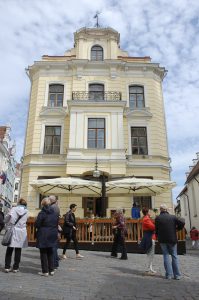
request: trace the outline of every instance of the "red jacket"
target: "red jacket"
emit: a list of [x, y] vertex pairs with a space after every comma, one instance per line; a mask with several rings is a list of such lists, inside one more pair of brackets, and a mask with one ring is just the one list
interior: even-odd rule
[[[143, 231], [151, 231], [155, 232], [155, 225], [149, 215], [147, 215], [143, 217], [143, 221], [142, 225], [143, 227]], [[156, 237], [155, 234], [153, 234], [152, 239], [154, 239], [155, 241]]]
[[190, 234], [191, 240], [198, 240], [199, 238], [199, 233], [197, 229], [194, 229], [190, 231]]

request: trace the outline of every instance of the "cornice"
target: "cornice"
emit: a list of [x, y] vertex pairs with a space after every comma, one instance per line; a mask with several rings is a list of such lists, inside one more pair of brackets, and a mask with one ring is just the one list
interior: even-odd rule
[[127, 102], [125, 101], [103, 101], [99, 102], [91, 101], [87, 101], [79, 100], [81, 101], [75, 100], [71, 100], [67, 102], [68, 104], [69, 109], [71, 109], [73, 107], [86, 108], [84, 107], [92, 108], [92, 107], [96, 109], [96, 107], [100, 107], [104, 108], [106, 107], [119, 108], [117, 107], [124, 108], [126, 106]]
[[67, 113], [67, 107], [42, 107], [42, 108], [39, 115], [41, 117], [52, 117], [50, 118], [54, 117], [56, 118], [59, 117], [65, 117]]

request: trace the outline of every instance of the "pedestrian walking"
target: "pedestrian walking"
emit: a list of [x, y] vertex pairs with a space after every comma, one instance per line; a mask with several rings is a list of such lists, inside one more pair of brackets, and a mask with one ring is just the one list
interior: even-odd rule
[[13, 273], [17, 273], [19, 270], [19, 265], [21, 260], [21, 256], [22, 248], [24, 248], [28, 247], [26, 224], [28, 216], [27, 203], [25, 199], [20, 198], [16, 207], [13, 207], [5, 217], [5, 227], [13, 226], [11, 242], [9, 246], [7, 248], [5, 258], [5, 272], [7, 273], [11, 271], [11, 265], [13, 250], [15, 253], [14, 258], [13, 269]]
[[144, 206], [142, 210], [143, 216], [142, 222], [143, 232], [143, 236], [142, 240], [140, 244], [140, 248], [141, 248], [146, 252], [147, 256], [147, 272], [153, 274], [157, 273], [153, 269], [153, 265], [152, 267], [155, 251], [155, 238], [156, 240], [155, 233], [155, 225], [151, 218], [150, 217], [149, 213], [149, 209], [145, 207]]
[[76, 238], [77, 227], [76, 223], [75, 214], [74, 214], [77, 208], [77, 205], [75, 204], [71, 204], [70, 206], [70, 210], [66, 213], [64, 221], [63, 230], [64, 235], [66, 239], [66, 242], [64, 246], [63, 251], [62, 258], [65, 259], [67, 258], [66, 254], [66, 250], [67, 250], [69, 245], [72, 239], [74, 246], [76, 253], [76, 258], [79, 259], [83, 258], [85, 256], [80, 255], [78, 245], [77, 236]]
[[[58, 251], [59, 245], [59, 241], [58, 237], [59, 237], [60, 230], [59, 228], [61, 227], [58, 227], [58, 233], [56, 246], [53, 249], [53, 256], [54, 266], [54, 270], [57, 269], [58, 269], [59, 265], [59, 260]], [[56, 214], [57, 214], [57, 217], [59, 220], [60, 216], [60, 209], [58, 205], [58, 200], [56, 196], [55, 195], [51, 195], [50, 194], [49, 199], [51, 203], [51, 206]]]
[[198, 245], [199, 235], [199, 231], [195, 228], [197, 227], [192, 227], [190, 232], [190, 236], [192, 243], [192, 248], [198, 248], [199, 244]]
[[51, 202], [50, 202], [49, 198], [46, 197], [41, 201], [42, 209], [39, 213], [35, 222], [36, 234], [36, 247], [40, 249], [40, 255], [42, 272], [37, 273], [42, 276], [54, 275], [54, 265], [53, 248], [55, 248], [57, 244], [58, 230], [58, 216], [57, 214], [51, 206]]
[[[165, 278], [170, 280], [173, 276], [175, 280], [179, 280], [181, 278], [181, 274], [179, 269], [179, 265], [177, 253], [177, 238], [176, 231], [181, 230], [184, 226], [185, 223], [184, 220], [178, 218], [174, 215], [169, 214], [167, 210], [167, 206], [163, 203], [160, 207], [160, 215], [156, 217], [155, 222], [156, 233], [162, 250], [164, 262], [165, 274]], [[172, 263], [171, 264], [170, 258], [170, 254], [172, 259]]]
[[127, 233], [127, 232], [124, 215], [122, 209], [117, 209], [114, 215], [115, 222], [114, 220], [113, 228], [112, 226], [114, 236], [111, 254], [111, 257], [117, 257], [118, 251], [120, 247], [121, 249], [121, 255], [120, 259], [125, 260], [127, 260], [128, 259], [127, 254], [125, 241], [125, 237]]

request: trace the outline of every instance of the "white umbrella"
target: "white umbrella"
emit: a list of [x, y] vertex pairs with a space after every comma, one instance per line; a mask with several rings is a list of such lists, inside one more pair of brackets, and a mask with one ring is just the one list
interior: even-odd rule
[[59, 195], [60, 194], [67, 194], [86, 195], [94, 195], [99, 194], [97, 195], [101, 196], [101, 192], [102, 186], [101, 182], [96, 181], [86, 180], [80, 178], [72, 177], [65, 177], [65, 178], [43, 179], [35, 180], [30, 183], [30, 185], [36, 189], [39, 193], [48, 195], [51, 194]]
[[114, 195], [129, 194], [146, 195], [151, 196], [160, 194], [167, 191], [176, 186], [175, 182], [171, 181], [161, 180], [156, 180], [144, 178], [140, 178], [132, 177], [130, 178], [125, 178], [118, 180], [114, 180], [106, 182], [106, 194], [108, 195], [112, 194]]

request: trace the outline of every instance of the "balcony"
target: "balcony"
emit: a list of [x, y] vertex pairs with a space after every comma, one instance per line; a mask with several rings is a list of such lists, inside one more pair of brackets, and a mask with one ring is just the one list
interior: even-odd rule
[[75, 101], [85, 101], [98, 102], [102, 102], [106, 101], [109, 102], [109, 101], [113, 102], [117, 102], [121, 101], [121, 93], [116, 91], [102, 92], [91, 92], [79, 91], [76, 91], [72, 92], [72, 100]]

